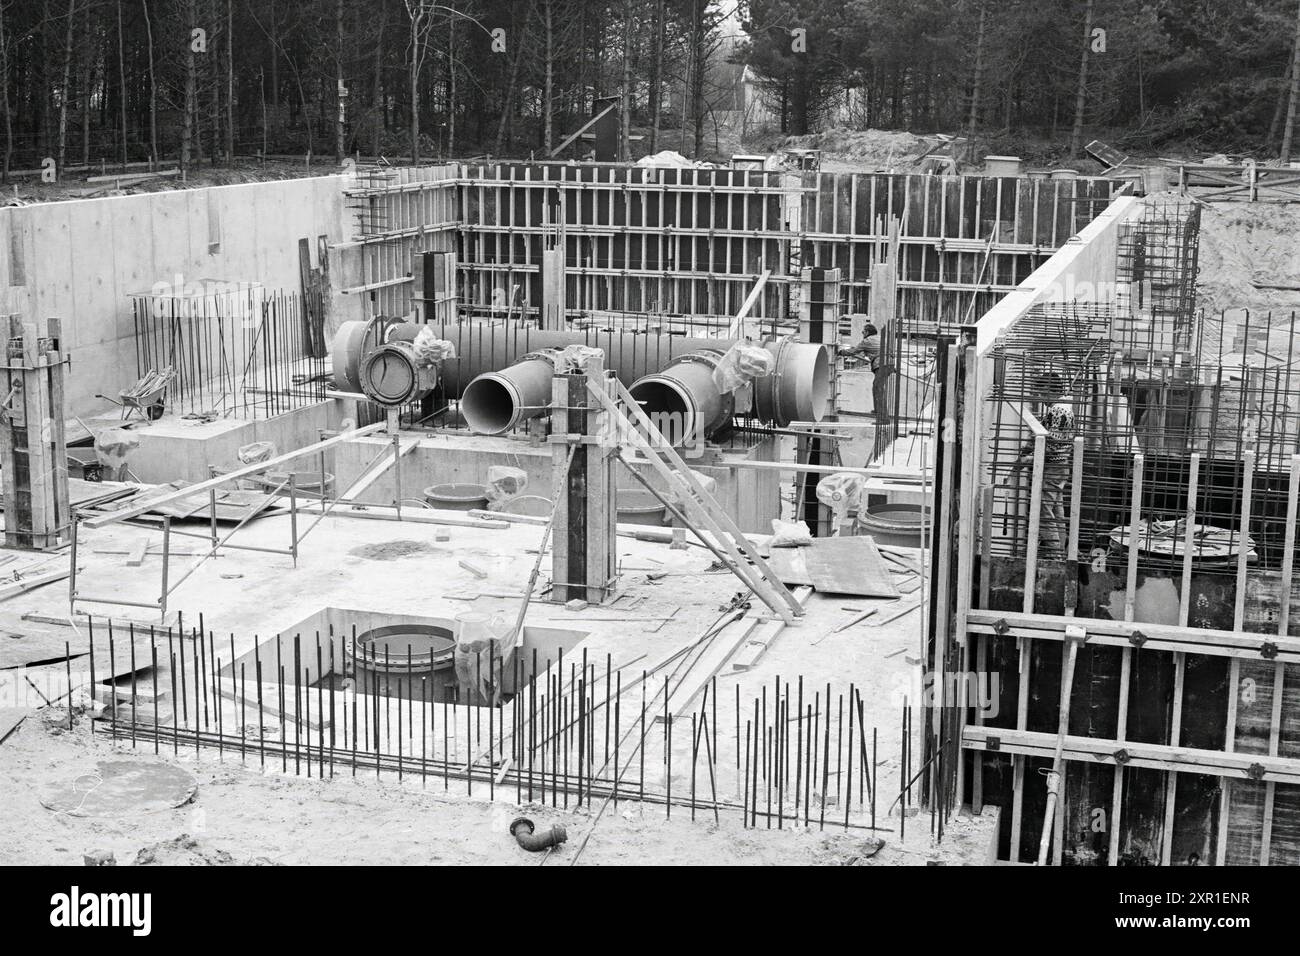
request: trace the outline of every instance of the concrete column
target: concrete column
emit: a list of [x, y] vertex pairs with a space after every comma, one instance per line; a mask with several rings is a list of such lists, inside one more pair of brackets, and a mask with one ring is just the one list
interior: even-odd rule
[[[552, 443], [554, 471], [558, 485], [552, 552], [553, 600], [561, 603], [576, 599], [599, 604], [610, 598], [616, 575], [616, 481], [614, 473], [616, 444], [609, 439], [616, 432], [601, 404], [587, 391], [589, 382], [611, 395], [612, 379], [607, 378], [603, 366], [603, 354], [597, 353], [581, 368], [567, 368], [559, 361], [553, 381]], [[564, 470], [572, 447], [574, 453], [566, 476]]]

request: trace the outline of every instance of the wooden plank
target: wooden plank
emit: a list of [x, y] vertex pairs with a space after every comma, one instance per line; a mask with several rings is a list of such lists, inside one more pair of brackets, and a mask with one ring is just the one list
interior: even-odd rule
[[1300, 455], [1292, 455], [1287, 492], [1287, 508], [1284, 529], [1284, 540], [1281, 570], [1278, 634], [1284, 636], [1288, 634], [1291, 597], [1292, 590], [1298, 504], [1300, 500]]
[[[1098, 765], [1115, 766], [1117, 753], [1123, 750], [1127, 766], [1164, 770], [1174, 769], [1228, 778], [1225, 783], [1233, 779], [1246, 779], [1256, 764], [1262, 769], [1263, 779], [1271, 779], [1290, 784], [1300, 783], [1300, 759], [1253, 754], [1236, 754], [1217, 751], [1071, 735], [1066, 738], [1064, 752], [1067, 759]], [[990, 739], [997, 739], [999, 752], [1029, 756], [1051, 757], [1058, 739], [1054, 733], [968, 725], [963, 731], [963, 748], [986, 751]]]
[[[1189, 628], [1146, 622], [1126, 622], [1092, 618], [1080, 618], [1073, 621], [1085, 627], [1089, 635], [1089, 640], [1119, 646], [1130, 643], [1138, 633], [1145, 642], [1163, 645], [1167, 648], [1220, 656], [1232, 656], [1238, 651], [1242, 657], [1259, 659], [1266, 652], [1289, 658], [1300, 657], [1300, 638], [1200, 628]], [[1065, 628], [1071, 621], [1058, 616], [1016, 612], [973, 609], [968, 613], [968, 632], [990, 634], [1005, 624], [1013, 636], [1025, 635], [1031, 638], [1057, 640], [1062, 639]]]
[[37, 574], [16, 582], [9, 583], [0, 587], [0, 602], [51, 583], [66, 579], [71, 573], [69, 569], [65, 569]]
[[1187, 502], [1184, 517], [1185, 522], [1184, 549], [1179, 607], [1179, 625], [1185, 627], [1188, 623], [1189, 616], [1194, 536], [1197, 510], [1196, 503], [1201, 455], [1193, 452], [1190, 459], [1187, 492]]
[[1042, 496], [1043, 492], [1042, 486], [1045, 458], [1045, 433], [1036, 430], [1034, 436], [1033, 460], [1026, 553], [1025, 576], [1023, 590], [1023, 610], [1027, 613], [1034, 612], [1035, 598], [1037, 562], [1041, 524]]
[[32, 712], [29, 708], [15, 707], [0, 708], [0, 743], [4, 742], [21, 724]]
[[1244, 453], [1242, 502], [1239, 518], [1238, 550], [1236, 576], [1236, 591], [1234, 607], [1234, 630], [1239, 631], [1243, 629], [1246, 589], [1249, 531], [1252, 507], [1253, 478], [1256, 460], [1256, 451], [1250, 450]]
[[355, 500], [370, 487], [419, 444], [419, 437], [402, 442], [395, 454], [386, 454], [373, 464], [346, 489], [341, 497], [346, 500]]
[[[802, 614], [802, 608], [759, 555], [752, 549], [743, 535], [693, 476], [690, 470], [669, 446], [660, 448], [673, 469], [659, 457], [656, 449], [634, 428], [627, 428], [624, 436], [637, 448], [670, 488], [684, 484], [688, 493], [682, 496], [688, 507], [714, 536], [733, 563], [732, 571], [753, 588], [760, 597], [788, 623], [793, 623], [796, 614]], [[625, 409], [647, 436], [655, 436], [661, 434], [622, 385], [614, 381]], [[602, 390], [594, 388], [588, 383], [588, 389], [612, 415], [621, 416], [620, 407]], [[740, 552], [753, 562], [753, 573]]]
[[1125, 621], [1133, 621], [1137, 586], [1137, 569], [1139, 549], [1139, 526], [1141, 518], [1141, 508], [1144, 462], [1144, 454], [1138, 453], [1133, 456], [1132, 463], [1133, 472], [1128, 530], [1128, 552], [1124, 612]]
[[[899, 591], [892, 582], [881, 555], [872, 539], [864, 536], [815, 538], [810, 546], [796, 550], [804, 552], [804, 562], [811, 585], [820, 593], [845, 594], [866, 597], [898, 597]], [[775, 553], [784, 549], [773, 549]]]
[[[743, 647], [760, 622], [758, 617], [749, 611], [745, 616], [730, 623], [711, 639], [691, 664], [688, 671], [670, 691], [667, 709], [675, 718], [682, 716], [693, 702], [733, 655]], [[664, 710], [656, 710], [655, 721], [662, 721]]]

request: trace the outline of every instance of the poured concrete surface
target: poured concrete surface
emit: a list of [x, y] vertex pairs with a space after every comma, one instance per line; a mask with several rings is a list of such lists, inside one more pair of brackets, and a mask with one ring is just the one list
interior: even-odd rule
[[[188, 629], [202, 618], [224, 666], [280, 633], [290, 640], [310, 621], [356, 620], [449, 619], [470, 608], [513, 622], [519, 599], [491, 596], [455, 600], [482, 590], [520, 590], [536, 560], [543, 529], [531, 524], [491, 530], [359, 518], [340, 512], [324, 518], [303, 540], [296, 569], [288, 555], [225, 550], [186, 579], [169, 601]], [[878, 732], [876, 832], [892, 847], [898, 842], [898, 811], [891, 807], [899, 788], [901, 704], [921, 698], [917, 662], [922, 644], [922, 613], [917, 609], [876, 627], [871, 620], [836, 631], [868, 608], [879, 605], [878, 620], [918, 602], [919, 592], [895, 604], [812, 594], [800, 623], [782, 629], [752, 669], [735, 673], [728, 662], [717, 672], [714, 722], [720, 757], [712, 783], [701, 755], [695, 777], [700, 801], [715, 787], [723, 805], [739, 805], [745, 785], [735, 760], [745, 732], [736, 730], [735, 703], [739, 691], [744, 720], [752, 719], [752, 701], [788, 682], [792, 699], [802, 678], [805, 709], [831, 684], [834, 703], [819, 702], [814, 716], [821, 730], [852, 682], [862, 691], [865, 724]], [[625, 680], [704, 634], [743, 585], [729, 572], [708, 571], [714, 556], [700, 546], [682, 550], [620, 537], [618, 546], [624, 602], [574, 611], [538, 596], [527, 611], [526, 626], [587, 636], [566, 655], [566, 665], [584, 652], [602, 678], [606, 660], [625, 666]], [[648, 807], [635, 828], [608, 812], [593, 841], [593, 861], [705, 861], [710, 854], [688, 846], [691, 832], [708, 833], [714, 862], [840, 862], [860, 856], [871, 818], [855, 782], [852, 830], [842, 831], [844, 808], [835, 734], [831, 734], [832, 765], [805, 786], [811, 829], [818, 832], [824, 804], [828, 844], [804, 831], [767, 836], [766, 796], [760, 799], [759, 833], [741, 831], [738, 809], [723, 809], [722, 837], [715, 837], [711, 814], [700, 810], [692, 828], [687, 807], [675, 806], [668, 824], [661, 806]], [[114, 525], [82, 531], [78, 544], [78, 589], [141, 602], [158, 598], [162, 557], [151, 554], [140, 567], [126, 567], [126, 556], [152, 533], [137, 526]], [[293, 794], [304, 820], [343, 813], [338, 826], [352, 826], [348, 849], [336, 843], [309, 854], [286, 842], [282, 851], [291, 859], [379, 861], [383, 851], [363, 851], [357, 834], [383, 833], [378, 820], [338, 811], [342, 789], [278, 777], [279, 760], [262, 775], [250, 762], [231, 792]], [[669, 778], [662, 725], [651, 724], [644, 748], [646, 790], [686, 799], [691, 785], [690, 713], [706, 713], [698, 693], [674, 720]], [[109, 743], [103, 732], [90, 744], [83, 721], [75, 731], [37, 742], [48, 755], [39, 771], [61, 781], [95, 758], [131, 747]], [[473, 806], [435, 821], [409, 821], [429, 838], [427, 853], [438, 854], [436, 835], [457, 832], [456, 820], [484, 829], [486, 846], [497, 846], [497, 819], [510, 813], [485, 803], [485, 786], [476, 782]], [[58, 584], [15, 597], [0, 612], [0, 627], [23, 633], [22, 615], [67, 616], [67, 590]], [[159, 617], [144, 610], [85, 605], [116, 617], [116, 672], [122, 671], [128, 619], [146, 661], [152, 645], [142, 635]], [[951, 862], [984, 862], [993, 826], [981, 820], [965, 846], [955, 836], [965, 825], [954, 819], [942, 849]], [[291, 518], [287, 515], [258, 519], [233, 540], [257, 547], [288, 547]], [[873, 862], [921, 862], [931, 850], [929, 812], [907, 821], [907, 857], [884, 854]], [[0, 780], [11, 789], [33, 772], [31, 759], [17, 766], [19, 733], [0, 748]], [[224, 846], [235, 858], [256, 856], [252, 833], [265, 833], [273, 814], [254, 827], [255, 808], [236, 812], [248, 827], [246, 847]], [[47, 811], [5, 798], [17, 822], [39, 827]], [[87, 626], [61, 628], [74, 654], [88, 650]], [[639, 693], [624, 693], [621, 718], [625, 735], [639, 708]], [[397, 787], [387, 772], [377, 792], [358, 799], [384, 804]], [[165, 699], [170, 681], [165, 646], [159, 646], [159, 693]], [[223, 699], [227, 733], [245, 717], [229, 699]], [[96, 623], [95, 660], [105, 668], [105, 626]], [[95, 848], [95, 830], [79, 830], [75, 852]], [[646, 684], [652, 721], [663, 673]], [[387, 859], [419, 863], [410, 847], [390, 849]], [[456, 707], [457, 738], [467, 729], [470, 708]], [[201, 551], [204, 540], [177, 537], [174, 547]], [[193, 558], [175, 558], [170, 579], [177, 581]], [[792, 794], [787, 790], [781, 829], [791, 828]], [[78, 660], [73, 686], [86, 687], [85, 663]], [[409, 756], [421, 751], [409, 738], [395, 745]], [[160, 840], [193, 830], [178, 822]], [[751, 612], [760, 621], [771, 616], [754, 600]], [[146, 677], [139, 696], [151, 700], [152, 680]], [[209, 768], [218, 758], [206, 749], [199, 762]], [[630, 743], [622, 749], [625, 772], [634, 752]], [[465, 559], [487, 574], [482, 578], [460, 565]], [[315, 517], [299, 514], [300, 535]], [[518, 848], [498, 849], [506, 863]], [[203, 524], [175, 526], [206, 534]], [[143, 724], [152, 724], [152, 711], [146, 702]], [[543, 583], [549, 576], [549, 555], [542, 563]], [[165, 744], [159, 759], [176, 762]], [[469, 759], [468, 743], [454, 758]], [[163, 724], [172, 712], [164, 700]]]

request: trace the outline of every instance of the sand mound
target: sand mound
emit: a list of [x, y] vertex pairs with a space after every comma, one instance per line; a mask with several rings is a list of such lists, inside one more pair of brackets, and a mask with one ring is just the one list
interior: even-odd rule
[[935, 137], [924, 137], [901, 131], [832, 129], [824, 132], [800, 136], [788, 137], [783, 145], [787, 148], [820, 149], [828, 157], [852, 160], [865, 169], [901, 169], [909, 167], [917, 157], [929, 150], [936, 141]]
[[140, 848], [134, 861], [135, 866], [221, 866], [244, 865], [273, 865], [266, 857], [254, 857], [247, 860], [237, 860], [227, 851], [203, 846], [199, 840], [184, 833], [177, 837]]
[[1289, 311], [1300, 307], [1300, 290], [1269, 288], [1275, 286], [1300, 286], [1300, 205], [1284, 204], [1222, 202], [1210, 204], [1202, 209], [1197, 290], [1199, 306], [1209, 312], [1232, 309]]

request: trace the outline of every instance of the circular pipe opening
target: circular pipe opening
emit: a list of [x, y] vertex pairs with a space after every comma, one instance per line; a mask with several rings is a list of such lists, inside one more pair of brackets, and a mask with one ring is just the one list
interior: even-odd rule
[[693, 400], [686, 390], [671, 380], [657, 376], [649, 376], [634, 384], [628, 391], [653, 424], [673, 446], [679, 446], [689, 437], [694, 435], [696, 414]]
[[810, 405], [810, 421], [821, 421], [825, 416], [826, 410], [830, 400], [830, 366], [826, 349], [818, 348], [816, 354], [809, 397]]
[[344, 652], [358, 666], [371, 671], [385, 672], [416, 673], [446, 666], [450, 663], [455, 644], [453, 632], [449, 627], [421, 624], [399, 624], [373, 628], [355, 637], [355, 658], [351, 644], [345, 642]]
[[512, 384], [493, 373], [485, 373], [471, 381], [462, 394], [460, 401], [461, 414], [471, 430], [479, 434], [496, 435], [506, 432], [519, 421], [520, 413], [518, 393]]

